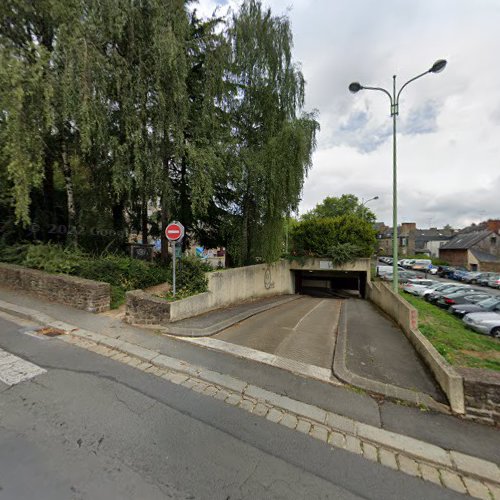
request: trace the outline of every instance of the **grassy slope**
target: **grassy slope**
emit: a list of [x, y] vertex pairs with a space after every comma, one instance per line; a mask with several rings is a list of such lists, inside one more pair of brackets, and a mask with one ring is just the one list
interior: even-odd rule
[[500, 371], [500, 342], [490, 337], [478, 334], [466, 328], [461, 320], [455, 317], [446, 311], [428, 303], [422, 299], [406, 293], [402, 291], [402, 296], [419, 311], [419, 329], [426, 336], [445, 359], [453, 365], [465, 367], [483, 368]]

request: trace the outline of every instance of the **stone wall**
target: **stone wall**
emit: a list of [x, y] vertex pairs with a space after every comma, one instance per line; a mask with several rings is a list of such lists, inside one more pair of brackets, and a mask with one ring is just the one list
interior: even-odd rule
[[102, 312], [110, 309], [111, 289], [110, 284], [62, 274], [54, 274], [10, 264], [0, 263], [0, 286], [25, 291], [42, 298], [91, 312]]
[[463, 377], [464, 383], [466, 418], [498, 427], [500, 427], [500, 372], [474, 368], [460, 368], [459, 371]]
[[129, 323], [163, 325], [167, 324], [170, 320], [170, 303], [163, 299], [148, 294], [141, 290], [135, 290], [126, 293], [126, 310], [125, 321]]

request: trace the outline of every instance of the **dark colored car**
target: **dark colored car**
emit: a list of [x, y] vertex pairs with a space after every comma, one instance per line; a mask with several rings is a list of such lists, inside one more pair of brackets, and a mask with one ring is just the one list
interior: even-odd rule
[[455, 269], [455, 271], [451, 274], [450, 278], [458, 281], [462, 281], [463, 278], [470, 272], [465, 269]]
[[444, 309], [447, 309], [453, 305], [462, 304], [476, 303], [489, 297], [487, 294], [467, 289], [465, 290], [460, 290], [450, 294], [446, 294], [438, 298], [435, 304]]
[[439, 266], [438, 268], [437, 275], [443, 278], [450, 278], [451, 275], [455, 272], [455, 268], [450, 266]]
[[474, 304], [468, 304], [452, 305], [450, 308], [450, 312], [459, 317], [462, 317], [466, 314], [477, 312], [500, 312], [500, 296], [489, 296], [488, 298]]
[[469, 290], [472, 290], [469, 285], [450, 284], [450, 286], [444, 289], [439, 291], [437, 290], [429, 295], [425, 296], [425, 299], [429, 302], [434, 303], [441, 297], [445, 295], [451, 294], [465, 288]]

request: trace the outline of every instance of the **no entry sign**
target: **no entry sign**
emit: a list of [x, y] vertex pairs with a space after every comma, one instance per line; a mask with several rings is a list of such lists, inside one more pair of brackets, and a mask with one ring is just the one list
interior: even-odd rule
[[183, 238], [184, 234], [184, 227], [180, 222], [174, 221], [167, 226], [165, 230], [165, 234], [166, 238], [170, 241], [177, 241]]

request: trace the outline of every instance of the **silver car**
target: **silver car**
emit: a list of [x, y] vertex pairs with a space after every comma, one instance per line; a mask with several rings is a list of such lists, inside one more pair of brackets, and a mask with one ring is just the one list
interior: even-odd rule
[[467, 314], [462, 318], [466, 326], [477, 332], [485, 335], [489, 335], [495, 338], [500, 338], [500, 314], [495, 312], [479, 312]]

